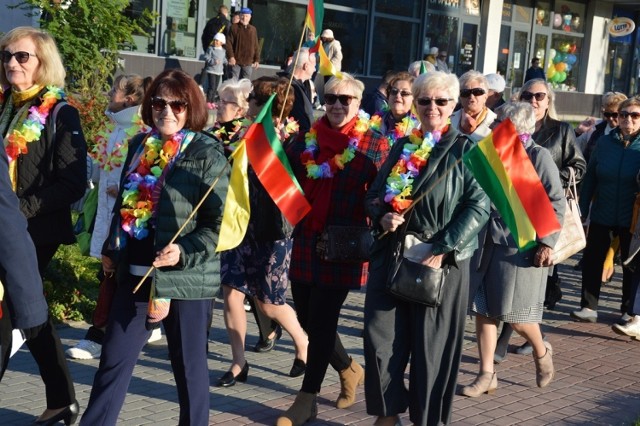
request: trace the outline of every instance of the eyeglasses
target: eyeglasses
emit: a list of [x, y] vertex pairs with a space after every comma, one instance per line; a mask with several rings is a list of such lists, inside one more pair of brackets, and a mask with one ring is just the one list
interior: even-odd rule
[[396, 88], [392, 88], [390, 89], [389, 90], [389, 95], [397, 96], [399, 95], [404, 98], [405, 97], [413, 96], [412, 95], [412, 93], [408, 91], [400, 90]]
[[619, 114], [616, 112], [603, 112], [603, 116], [606, 118], [610, 118], [617, 119]]
[[3, 63], [9, 63], [12, 57], [15, 57], [16, 61], [21, 64], [25, 63], [29, 60], [31, 56], [36, 57], [38, 56], [25, 51], [19, 51], [12, 53], [6, 50], [0, 52], [0, 57]]
[[352, 100], [356, 98], [355, 96], [347, 95], [326, 94], [324, 95], [325, 103], [328, 105], [333, 105], [338, 101], [344, 106], [348, 106], [351, 104]]
[[416, 101], [417, 104], [421, 106], [430, 106], [432, 102], [432, 101], [438, 106], [443, 107], [447, 105], [449, 101], [453, 101], [453, 99], [449, 98], [434, 98], [436, 99], [428, 98], [418, 98]]
[[470, 97], [470, 95], [477, 97], [484, 95], [486, 92], [484, 89], [480, 88], [475, 88], [471, 89], [461, 89], [460, 92], [460, 97], [466, 98]]
[[620, 111], [618, 115], [621, 117], [619, 118], [625, 119], [629, 117], [633, 120], [637, 120], [640, 119], [640, 112], [636, 112]]
[[540, 101], [544, 100], [548, 93], [542, 92], [533, 93], [528, 91], [523, 91], [520, 95], [520, 100], [529, 101], [530, 101], [535, 97], [536, 101], [540, 102]]
[[187, 102], [182, 101], [178, 100], [170, 101], [166, 101], [165, 99], [158, 97], [153, 97], [151, 100], [151, 106], [154, 111], [160, 112], [166, 109], [167, 105], [169, 105], [174, 115], [180, 114], [185, 111], [187, 106]]
[[[234, 105], [239, 106], [237, 102], [229, 100], [226, 100], [221, 98], [219, 101], [219, 104], [223, 105], [226, 104], [230, 104]], [[248, 102], [251, 98], [251, 94], [247, 100]]]

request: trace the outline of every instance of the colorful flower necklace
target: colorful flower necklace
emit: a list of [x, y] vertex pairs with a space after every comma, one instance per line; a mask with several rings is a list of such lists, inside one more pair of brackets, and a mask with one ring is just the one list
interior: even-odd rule
[[47, 90], [42, 96], [42, 103], [38, 106], [33, 106], [29, 108], [29, 114], [26, 119], [7, 136], [6, 152], [9, 158], [9, 162], [14, 161], [19, 155], [28, 153], [28, 148], [27, 144], [39, 139], [47, 118], [51, 110], [56, 103], [65, 96], [64, 92], [61, 88], [53, 86], [47, 86]]
[[[419, 127], [419, 120], [412, 113], [408, 113], [401, 121], [397, 122], [393, 129], [387, 129], [387, 131], [384, 135], [388, 138], [389, 144], [391, 147], [397, 139], [404, 137], [415, 128]], [[386, 111], [382, 111], [378, 112], [371, 117], [370, 124], [370, 128], [375, 131], [382, 134], [382, 119]]]
[[333, 177], [337, 171], [344, 169], [345, 165], [353, 159], [358, 145], [364, 134], [370, 128], [370, 116], [361, 109], [358, 113], [358, 117], [355, 125], [348, 135], [349, 140], [348, 145], [342, 153], [338, 154], [321, 164], [317, 164], [314, 157], [318, 150], [317, 139], [317, 126], [319, 125], [318, 121], [305, 136], [305, 140], [306, 148], [303, 152], [300, 157], [302, 163], [306, 168], [308, 177], [312, 179], [329, 178]]
[[165, 168], [179, 152], [185, 148], [182, 143], [187, 133], [184, 129], [174, 134], [172, 138], [163, 143], [158, 133], [154, 128], [147, 136], [144, 145], [137, 167], [128, 174], [122, 195], [121, 226], [123, 230], [136, 239], [141, 240], [148, 236], [149, 221], [152, 217], [156, 207], [153, 195], [157, 182]]
[[107, 152], [108, 143], [109, 139], [117, 124], [108, 119], [96, 136], [96, 142], [89, 154], [99, 166], [102, 170], [109, 171], [120, 168], [127, 155], [128, 149], [128, 139], [138, 133], [145, 132], [149, 130], [148, 126], [143, 121], [137, 113], [132, 116], [131, 125], [124, 131], [127, 137], [123, 140], [116, 142], [111, 152]]
[[412, 202], [411, 197], [413, 189], [413, 182], [427, 162], [433, 147], [438, 143], [441, 138], [442, 134], [448, 130], [448, 125], [443, 131], [427, 132], [424, 136], [422, 130], [418, 129], [414, 129], [409, 137], [409, 142], [403, 146], [403, 150], [398, 161], [393, 167], [387, 179], [385, 202], [389, 203], [395, 211], [399, 213], [406, 209]]
[[230, 130], [225, 127], [220, 125], [220, 123], [216, 123], [213, 128], [212, 133], [215, 137], [222, 141], [226, 149], [233, 151], [239, 142], [240, 139], [234, 139], [234, 137], [244, 126], [245, 130], [248, 126], [248, 121], [243, 119], [236, 119], [231, 122], [232, 127]]

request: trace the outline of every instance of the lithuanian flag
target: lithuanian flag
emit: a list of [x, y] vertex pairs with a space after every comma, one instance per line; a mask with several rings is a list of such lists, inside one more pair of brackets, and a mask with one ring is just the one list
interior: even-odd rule
[[248, 182], [247, 165], [251, 165], [259, 180], [288, 221], [293, 225], [297, 224], [311, 209], [297, 180], [294, 175], [285, 153], [284, 149], [277, 136], [272, 119], [272, 104], [275, 94], [273, 94], [267, 102], [245, 134], [233, 154], [233, 165], [228, 192], [225, 204], [217, 251], [227, 250], [238, 246], [245, 236], [250, 215], [248, 189]]
[[322, 25], [324, 14], [324, 7], [323, 0], [309, 0], [305, 22], [306, 26], [312, 31], [317, 37], [322, 30]]
[[492, 133], [465, 154], [463, 160], [487, 194], [507, 225], [521, 252], [536, 245], [536, 235], [543, 238], [561, 229], [546, 191], [517, 134], [512, 122], [507, 119], [495, 128]]
[[319, 64], [318, 72], [324, 76], [335, 76], [338, 78], [342, 78], [341, 72], [336, 69], [334, 65], [329, 59], [320, 41], [318, 50], [320, 63]]

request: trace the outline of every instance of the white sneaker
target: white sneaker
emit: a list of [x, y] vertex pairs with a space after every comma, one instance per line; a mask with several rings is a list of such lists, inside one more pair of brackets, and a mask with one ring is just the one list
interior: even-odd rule
[[635, 316], [624, 325], [616, 324], [612, 326], [613, 331], [618, 334], [625, 335], [636, 338], [636, 340], [640, 339], [640, 316]]
[[147, 339], [147, 343], [152, 343], [158, 341], [162, 339], [162, 335], [161, 330], [160, 328], [155, 328], [152, 332], [148, 340]]
[[582, 322], [588, 322], [595, 323], [597, 320], [597, 311], [585, 307], [577, 311], [572, 311], [570, 315], [573, 318], [578, 320]]
[[101, 355], [101, 345], [97, 343], [89, 340], [82, 339], [73, 347], [66, 350], [66, 353], [69, 358], [76, 359], [99, 359]]

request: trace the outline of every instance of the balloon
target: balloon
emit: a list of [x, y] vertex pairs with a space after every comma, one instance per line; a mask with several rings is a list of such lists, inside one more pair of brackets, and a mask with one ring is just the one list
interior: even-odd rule
[[559, 72], [556, 74], [557, 78], [557, 82], [560, 83], [561, 83], [566, 80], [567, 76], [566, 72]]
[[577, 46], [574, 42], [571, 46], [570, 44], [569, 53], [571, 53], [572, 54], [576, 52], [577, 48]]
[[568, 73], [569, 72], [571, 71], [572, 67], [572, 65], [567, 63], [566, 66], [565, 70], [564, 71]]
[[570, 44], [568, 43], [561, 43], [558, 50], [559, 50], [564, 53], [566, 53], [568, 52], [570, 48]]
[[549, 78], [549, 81], [553, 83], [557, 83], [559, 78], [559, 73], [557, 72]]
[[556, 64], [555, 63], [555, 68], [558, 72], [562, 72], [566, 70], [567, 64], [564, 62], [560, 62]]
[[564, 62], [565, 62], [570, 65], [574, 65], [577, 61], [577, 57], [576, 56], [572, 54], [568, 54], [566, 57]]
[[559, 62], [564, 62], [566, 58], [566, 54], [564, 53], [557, 53], [554, 58], [553, 61], [554, 64], [561, 63]]
[[555, 49], [551, 48], [549, 51], [549, 59], [553, 59], [556, 55], [556, 53], [557, 53]]
[[548, 67], [546, 72], [546, 76], [549, 81], [551, 81], [553, 77], [556, 73], [556, 70], [554, 66], [552, 65]]
[[561, 26], [562, 24], [562, 15], [558, 14], [554, 14], [554, 18], [553, 23], [554, 28], [557, 28]]

